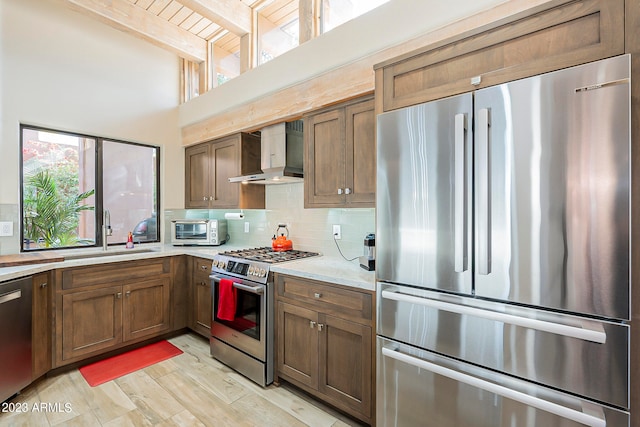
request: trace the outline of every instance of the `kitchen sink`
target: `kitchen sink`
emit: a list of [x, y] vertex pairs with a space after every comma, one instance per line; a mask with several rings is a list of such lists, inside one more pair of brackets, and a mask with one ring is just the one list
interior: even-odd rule
[[83, 253], [68, 255], [64, 255], [64, 261], [72, 260], [92, 258], [101, 258], [110, 256], [125, 255], [129, 255], [145, 253], [157, 252], [160, 250], [157, 248], [144, 248], [140, 249], [122, 249], [102, 251], [100, 252]]

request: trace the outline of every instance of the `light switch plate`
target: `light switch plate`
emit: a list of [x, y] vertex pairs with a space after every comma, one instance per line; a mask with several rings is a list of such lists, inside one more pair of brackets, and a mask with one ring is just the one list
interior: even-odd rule
[[13, 236], [13, 222], [9, 221], [0, 221], [0, 237], [8, 237]]

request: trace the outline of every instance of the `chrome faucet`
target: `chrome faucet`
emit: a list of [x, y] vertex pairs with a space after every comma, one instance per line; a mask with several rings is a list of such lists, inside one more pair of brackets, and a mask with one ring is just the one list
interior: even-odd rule
[[104, 208], [103, 217], [102, 236], [103, 250], [106, 251], [108, 246], [107, 241], [107, 237], [112, 235], [112, 228], [110, 222], [110, 212]]

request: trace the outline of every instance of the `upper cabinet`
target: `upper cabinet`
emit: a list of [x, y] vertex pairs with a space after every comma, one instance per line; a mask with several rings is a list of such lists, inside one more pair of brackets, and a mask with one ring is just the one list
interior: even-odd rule
[[350, 207], [375, 207], [376, 158], [374, 102], [370, 96], [365, 98], [342, 104], [310, 114], [304, 118], [305, 149], [304, 160], [305, 180], [305, 208]]
[[260, 170], [260, 138], [255, 135], [242, 133], [209, 142], [187, 147], [185, 151], [185, 208], [252, 208], [259, 209], [265, 207], [265, 191], [264, 186], [256, 185], [245, 185], [238, 183], [230, 183], [228, 178], [237, 176], [250, 174]]
[[376, 66], [376, 96], [378, 104], [378, 113], [470, 91], [481, 88], [589, 62], [624, 53], [625, 23], [624, 16], [625, 0], [580, 0], [576, 1], [552, 1], [505, 19], [385, 62]]

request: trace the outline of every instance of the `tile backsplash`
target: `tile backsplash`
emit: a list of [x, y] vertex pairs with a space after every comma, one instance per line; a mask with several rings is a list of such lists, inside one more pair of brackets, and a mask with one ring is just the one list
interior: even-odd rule
[[[250, 247], [269, 246], [279, 224], [286, 224], [295, 250], [318, 251], [327, 256], [341, 256], [332, 235], [333, 224], [341, 225], [342, 239], [337, 241], [338, 245], [344, 256], [350, 259], [362, 255], [364, 238], [366, 234], [375, 232], [375, 208], [356, 208], [348, 209], [338, 208], [304, 209], [304, 186], [301, 182], [293, 184], [271, 185], [266, 187], [266, 209], [254, 210], [250, 209], [240, 210], [236, 209], [226, 210], [208, 209], [186, 210], [165, 210], [164, 215], [164, 238], [167, 243], [170, 239], [170, 220], [178, 218], [200, 218], [223, 219], [226, 212], [244, 212], [244, 220], [228, 220], [229, 243], [235, 246]], [[245, 223], [248, 223], [249, 232], [245, 232]]]

